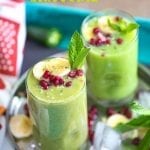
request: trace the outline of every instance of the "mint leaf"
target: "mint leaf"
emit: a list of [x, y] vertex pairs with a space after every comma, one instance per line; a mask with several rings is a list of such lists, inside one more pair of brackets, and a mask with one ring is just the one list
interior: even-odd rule
[[137, 128], [142, 127], [150, 128], [150, 115], [143, 115], [139, 116], [135, 118], [134, 118], [128, 122], [124, 124], [120, 124], [115, 127], [116, 130], [120, 132], [124, 132], [123, 133]]
[[135, 23], [131, 23], [127, 25], [126, 32], [130, 32], [135, 29], [139, 28], [139, 25]]
[[150, 129], [149, 129], [143, 139], [140, 143], [139, 148], [138, 146], [138, 150], [149, 150], [150, 148]]
[[139, 115], [150, 115], [150, 109], [145, 108], [140, 104], [137, 102], [135, 101], [131, 103], [131, 107], [132, 111], [138, 114]]
[[122, 19], [118, 20], [120, 21], [116, 23], [112, 23], [108, 18], [108, 24], [112, 29], [121, 33], [128, 33], [135, 29], [139, 27], [140, 26], [136, 23], [132, 23], [126, 24], [128, 23], [124, 20]]
[[86, 56], [87, 56], [88, 52], [89, 52], [89, 48], [87, 48], [85, 47], [82, 39], [79, 33], [78, 32], [74, 32], [74, 33], [71, 38], [69, 46], [69, 51], [68, 53], [69, 57], [69, 61], [72, 69], [76, 69], [81, 67], [82, 66]]
[[112, 23], [108, 18], [108, 24], [112, 29], [120, 32], [121, 30], [120, 26], [114, 23]]

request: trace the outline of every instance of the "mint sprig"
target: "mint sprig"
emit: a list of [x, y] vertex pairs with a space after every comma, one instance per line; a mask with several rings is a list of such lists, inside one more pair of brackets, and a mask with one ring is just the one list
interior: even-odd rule
[[89, 51], [89, 48], [86, 48], [84, 45], [81, 35], [76, 31], [72, 36], [70, 41], [68, 54], [69, 58], [70, 66], [71, 64], [71, 69], [74, 69], [81, 68], [87, 55]]
[[138, 150], [146, 150], [150, 149], [150, 128], [145, 135], [138, 148]]
[[125, 20], [121, 19], [117, 22], [115, 23], [111, 22], [109, 18], [108, 21], [107, 20], [109, 26], [114, 30], [121, 33], [125, 33], [125, 34], [130, 32], [135, 29], [139, 28], [139, 25], [136, 23], [127, 23]]
[[150, 109], [146, 108], [145, 108], [140, 104], [136, 101], [135, 101], [131, 103], [131, 108], [133, 112], [139, 115], [150, 115]]
[[137, 102], [132, 102], [130, 106], [133, 112], [137, 113], [138, 115], [137, 117], [132, 119], [128, 122], [124, 124], [120, 124], [115, 127], [115, 128], [118, 132], [122, 132], [122, 133], [130, 131], [134, 129], [137, 129], [141, 127], [148, 129], [148, 130], [145, 135], [143, 139], [141, 140], [140, 145], [138, 148], [138, 150], [148, 150], [150, 147], [150, 110], [146, 108], [145, 108]]
[[118, 132], [122, 132], [122, 133], [126, 132], [139, 128], [139, 127], [150, 128], [150, 115], [141, 115], [137, 117], [124, 124], [120, 124], [115, 127], [115, 128]]

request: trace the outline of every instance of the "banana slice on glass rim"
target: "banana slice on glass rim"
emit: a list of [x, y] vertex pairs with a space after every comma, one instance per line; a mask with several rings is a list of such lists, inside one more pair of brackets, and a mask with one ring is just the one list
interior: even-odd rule
[[33, 131], [33, 124], [30, 118], [22, 114], [23, 115], [16, 115], [12, 117], [11, 118], [9, 124], [11, 133], [12, 133], [14, 137], [19, 138], [17, 139], [21, 138], [30, 137], [28, 136], [32, 135]]
[[119, 114], [115, 114], [109, 117], [106, 122], [107, 125], [113, 128], [114, 126], [115, 128], [118, 124], [122, 123], [126, 123], [130, 120], [128, 118], [123, 115], [118, 113]]
[[51, 74], [59, 76], [63, 76], [68, 74], [70, 70], [70, 65], [68, 60], [64, 58], [49, 58], [51, 59], [46, 59], [42, 61], [41, 61], [34, 66], [33, 69], [33, 74], [36, 79], [40, 80], [42, 76], [46, 70], [50, 72]]
[[108, 19], [111, 19], [109, 20], [113, 22], [113, 17], [109, 17], [108, 15], [108, 17], [104, 16], [102, 18], [101, 16], [98, 20], [98, 24], [101, 30], [106, 33], [114, 33], [115, 32], [108, 24]]

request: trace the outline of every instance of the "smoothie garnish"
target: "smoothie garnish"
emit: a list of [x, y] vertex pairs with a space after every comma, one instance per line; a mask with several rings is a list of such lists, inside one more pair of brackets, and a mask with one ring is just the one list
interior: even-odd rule
[[81, 69], [74, 69], [76, 70], [72, 70], [68, 73], [68, 77], [73, 78], [78, 77], [83, 75], [83, 70]]
[[70, 41], [68, 54], [69, 58], [70, 65], [72, 70], [77, 69], [82, 67], [84, 62], [85, 58], [87, 55], [89, 51], [89, 50], [90, 49], [85, 47], [82, 39], [80, 34], [78, 32], [74, 32], [73, 36], [71, 37], [71, 41]]
[[72, 85], [72, 81], [69, 81], [65, 83], [66, 88], [67, 87], [70, 87]]
[[[100, 18], [97, 26], [93, 28], [91, 32], [92, 32], [90, 40], [89, 39], [88, 43], [94, 46], [96, 46], [111, 45], [112, 41], [114, 41], [112, 34], [114, 34], [119, 35], [116, 33], [125, 34], [126, 34], [138, 28], [140, 26], [136, 23], [130, 23], [121, 17], [117, 16], [114, 17], [112, 16], [108, 17], [102, 17]], [[121, 45], [123, 43], [123, 39], [119, 37], [116, 40], [115, 38], [116, 44]]]
[[121, 44], [123, 43], [123, 39], [121, 38], [117, 38], [116, 41], [116, 43], [120, 45]]
[[121, 33], [126, 33], [124, 34], [131, 32], [133, 30], [138, 28], [140, 26], [136, 23], [129, 23], [122, 18], [120, 16], [120, 19], [115, 22], [112, 22], [109, 18], [108, 20], [108, 24], [112, 29]]

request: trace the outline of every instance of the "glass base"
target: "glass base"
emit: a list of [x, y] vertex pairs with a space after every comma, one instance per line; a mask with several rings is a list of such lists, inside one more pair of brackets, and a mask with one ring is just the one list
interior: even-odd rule
[[111, 99], [113, 100], [109, 99], [110, 100], [106, 99], [103, 99], [95, 97], [88, 89], [88, 96], [90, 100], [91, 102], [92, 100], [92, 103], [105, 107], [110, 107], [111, 106], [116, 107], [128, 104], [132, 101], [135, 95], [136, 91], [133, 92], [133, 93], [126, 97], [121, 99], [115, 100]]

